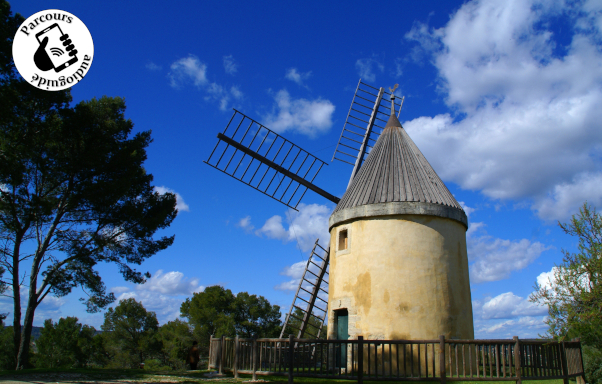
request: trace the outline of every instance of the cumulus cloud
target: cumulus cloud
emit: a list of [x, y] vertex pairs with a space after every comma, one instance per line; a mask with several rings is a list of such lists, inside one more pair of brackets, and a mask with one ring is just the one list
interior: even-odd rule
[[183, 273], [175, 271], [164, 273], [163, 270], [158, 270], [154, 275], [143, 284], [136, 286], [136, 289], [140, 291], [146, 291], [157, 292], [166, 295], [190, 295], [195, 292], [199, 292], [204, 290], [204, 287], [199, 285], [199, 281], [195, 278], [189, 279], [185, 278]]
[[470, 269], [470, 279], [472, 283], [476, 283], [496, 281], [508, 278], [513, 271], [521, 270], [529, 265], [540, 256], [543, 251], [553, 248], [538, 242], [532, 242], [526, 239], [515, 241], [494, 238], [486, 233], [483, 223], [472, 223], [467, 233], [467, 244], [469, 261], [471, 262]]
[[474, 300], [472, 303], [476, 338], [510, 338], [515, 335], [523, 337], [538, 337], [539, 334], [545, 333], [547, 326], [544, 321], [547, 317], [547, 307], [538, 305], [534, 303], [529, 302], [528, 298], [524, 298], [516, 295], [512, 292], [506, 292], [493, 297], [487, 297], [482, 300]]
[[302, 203], [298, 207], [298, 212], [292, 211], [287, 211], [287, 219], [288, 229], [283, 224], [283, 220], [282, 216], [276, 215], [268, 219], [260, 229], [256, 230], [255, 234], [259, 236], [265, 236], [269, 238], [281, 240], [284, 242], [297, 241], [300, 248], [304, 253], [311, 250], [317, 238], [319, 238], [321, 244], [327, 244], [330, 240], [328, 229], [328, 220], [331, 213], [331, 209], [324, 205], [314, 204], [306, 205]]
[[481, 309], [481, 317], [484, 319], [505, 319], [523, 316], [534, 316], [547, 314], [547, 307], [536, 304], [529, 301], [528, 298], [519, 297], [511, 292], [506, 292], [488, 300], [484, 303]]
[[223, 57], [223, 61], [224, 69], [227, 74], [234, 75], [238, 70], [238, 66], [235, 62], [232, 55], [228, 55]]
[[264, 119], [266, 126], [278, 133], [283, 133], [287, 131], [291, 131], [303, 134], [313, 138], [320, 134], [326, 133], [332, 125], [332, 116], [336, 107], [328, 100], [324, 100], [319, 98], [314, 100], [300, 99], [292, 99], [288, 91], [283, 89], [277, 92], [275, 96], [276, 105], [272, 112], [267, 115]]
[[551, 288], [553, 283], [555, 283], [555, 275], [558, 270], [558, 267], [554, 267], [548, 272], [543, 272], [537, 276], [536, 281], [539, 286], [546, 289], [550, 289]]
[[355, 65], [359, 75], [361, 79], [370, 82], [374, 82], [376, 79], [376, 72], [382, 73], [384, 70], [384, 65], [380, 63], [377, 59], [373, 57], [374, 58], [366, 58], [358, 59]]
[[141, 302], [147, 310], [153, 311], [157, 314], [158, 320], [162, 323], [172, 320], [180, 315], [179, 311], [181, 304], [186, 298], [191, 296], [196, 292], [201, 292], [206, 288], [199, 284], [198, 278], [186, 278], [183, 273], [176, 271], [165, 272], [159, 269], [154, 275], [143, 284], [132, 287], [114, 287], [110, 290], [117, 295], [117, 302], [130, 298], [133, 298]]
[[176, 198], [176, 208], [179, 212], [183, 212], [183, 211], [187, 212], [189, 211], [189, 207], [185, 202], [181, 195], [173, 190], [164, 186], [156, 186], [155, 185], [154, 190], [160, 194], [171, 193], [175, 194]]
[[188, 55], [190, 56], [178, 60], [171, 64], [169, 76], [170, 80], [170, 85], [175, 88], [181, 87], [185, 82], [192, 81], [193, 84], [198, 87], [203, 86], [208, 82], [206, 74], [207, 70], [207, 65], [203, 63], [194, 55]]
[[303, 73], [298, 71], [296, 68], [291, 68], [287, 70], [286, 74], [286, 78], [296, 83], [301, 86], [305, 86], [304, 81], [311, 77], [312, 73], [311, 71]]
[[[276, 290], [291, 291], [296, 291], [303, 276], [303, 274], [308, 264], [307, 259], [293, 264], [284, 268], [279, 274], [293, 278], [274, 287]], [[309, 265], [309, 270], [311, 273], [306, 274], [304, 282], [302, 286], [305, 290], [310, 292], [314, 287], [307, 282], [308, 281], [315, 283], [319, 274], [319, 269], [315, 264], [320, 264], [322, 261], [316, 258]], [[300, 291], [299, 295], [303, 297], [310, 296], [304, 291]], [[327, 301], [327, 295], [321, 295], [321, 297]]]
[[[441, 177], [454, 182], [466, 189], [477, 190], [494, 199], [511, 199], [530, 202], [532, 208], [543, 220], [567, 219], [585, 199], [598, 204], [602, 203], [602, 132], [599, 128], [602, 112], [599, 106], [602, 101], [602, 66], [597, 65], [602, 59], [598, 27], [599, 15], [594, 20], [584, 12], [590, 3], [571, 3], [569, 11], [551, 3], [519, 0], [505, 1], [484, 0], [467, 2], [455, 13], [444, 27], [436, 30], [418, 22], [406, 36], [429, 58], [439, 72], [439, 90], [455, 113], [419, 118], [406, 122], [404, 126]], [[565, 47], [546, 26], [553, 17], [562, 17], [574, 27], [571, 41]]]

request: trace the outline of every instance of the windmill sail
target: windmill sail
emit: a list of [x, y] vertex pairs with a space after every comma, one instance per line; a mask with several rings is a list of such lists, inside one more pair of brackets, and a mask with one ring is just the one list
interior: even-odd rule
[[[337, 160], [354, 166], [349, 183], [349, 185], [359, 170], [374, 144], [380, 135], [391, 113], [390, 99], [391, 93], [385, 91], [382, 87], [379, 89], [364, 83], [359, 80], [349, 112], [332, 159], [332, 161]], [[394, 104], [399, 107], [398, 112], [402, 108], [400, 103]]]
[[219, 140], [209, 158], [205, 163], [248, 185], [295, 210], [308, 188], [337, 204], [340, 199], [314, 185], [313, 181], [325, 163], [321, 160], [254, 120], [234, 109], [234, 113], [224, 132], [217, 135]]
[[280, 336], [281, 339], [284, 335], [287, 328], [297, 332], [296, 338], [319, 339], [327, 313], [328, 296], [328, 279], [329, 251], [325, 249], [318, 244], [318, 239], [316, 241], [309, 258], [289, 312], [286, 317]]

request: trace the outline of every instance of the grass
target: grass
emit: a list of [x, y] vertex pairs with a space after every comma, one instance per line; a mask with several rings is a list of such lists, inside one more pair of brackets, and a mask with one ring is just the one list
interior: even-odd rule
[[[117, 383], [150, 383], [154, 382], [183, 384], [188, 383], [201, 383], [207, 381], [218, 381], [222, 383], [238, 383], [252, 380], [250, 375], [241, 374], [239, 379], [235, 379], [230, 375], [219, 379], [204, 377], [208, 370], [198, 371], [159, 371], [128, 369], [28, 369], [17, 371], [0, 371], [0, 382], [12, 380], [17, 381], [33, 381], [39, 383], [82, 383], [86, 382]], [[351, 380], [299, 377], [295, 377], [293, 382], [298, 383], [331, 384], [351, 384], [357, 381]], [[287, 376], [264, 376], [258, 375], [258, 380], [266, 381], [274, 384], [279, 383], [287, 383]], [[526, 384], [562, 384], [562, 380], [535, 380], [522, 382]], [[469, 381], [450, 382], [450, 384], [481, 384], [485, 382]], [[367, 384], [384, 383], [375, 381], [363, 381]], [[388, 381], [385, 383], [409, 383], [400, 381]], [[438, 383], [437, 380], [430, 383]]]

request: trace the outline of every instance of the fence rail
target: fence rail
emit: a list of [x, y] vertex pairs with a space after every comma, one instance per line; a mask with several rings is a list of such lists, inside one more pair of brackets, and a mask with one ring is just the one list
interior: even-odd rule
[[327, 340], [290, 338], [271, 339], [229, 338], [210, 338], [209, 369], [218, 369], [219, 373], [232, 372], [236, 378], [240, 374], [252, 374], [254, 380], [260, 375], [277, 375], [288, 376], [288, 382], [292, 383], [294, 377], [315, 377], [351, 379], [363, 384], [363, 379], [375, 381], [438, 381], [443, 384], [449, 381], [515, 381], [520, 384], [523, 379], [533, 380], [562, 379], [567, 384], [570, 378], [577, 378], [578, 383], [583, 383], [584, 374], [580, 341], [559, 342], [551, 340], [522, 340], [515, 336], [512, 340], [460, 340], [446, 339], [442, 336], [434, 340], [364, 340], [362, 336], [352, 340]]

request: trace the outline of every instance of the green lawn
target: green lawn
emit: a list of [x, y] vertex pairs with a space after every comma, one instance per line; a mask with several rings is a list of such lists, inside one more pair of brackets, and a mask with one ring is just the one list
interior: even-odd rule
[[[18, 371], [0, 371], [0, 382], [11, 381], [21, 381], [25, 382], [50, 383], [143, 383], [196, 383], [210, 381], [217, 381], [221, 383], [237, 383], [251, 380], [251, 375], [240, 375], [240, 379], [235, 379], [230, 375], [220, 378], [208, 378], [203, 375], [209, 371], [159, 371], [124, 369], [30, 369]], [[297, 377], [294, 383], [313, 383], [318, 384], [353, 383], [357, 381], [349, 380]], [[258, 380], [273, 383], [287, 383], [287, 376], [266, 376], [258, 375]], [[562, 380], [541, 381], [522, 381], [526, 384], [562, 384]], [[483, 384], [483, 382], [464, 381], [462, 382], [448, 382], [462, 384]], [[407, 382], [388, 381], [385, 383], [409, 383]], [[364, 381], [364, 383], [384, 383], [386, 382]], [[437, 380], [430, 383], [438, 383]]]

